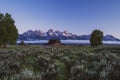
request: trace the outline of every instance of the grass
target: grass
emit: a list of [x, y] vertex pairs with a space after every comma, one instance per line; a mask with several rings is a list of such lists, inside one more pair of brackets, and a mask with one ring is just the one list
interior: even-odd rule
[[8, 80], [8, 76], [9, 78], [9, 80], [70, 80], [99, 80], [118, 80], [120, 77], [120, 46], [102, 46], [94, 48], [93, 48], [89, 46], [76, 46], [72, 45], [58, 46], [52, 46], [34, 45], [24, 46], [12, 45], [8, 45], [7, 48], [0, 48], [0, 80]]

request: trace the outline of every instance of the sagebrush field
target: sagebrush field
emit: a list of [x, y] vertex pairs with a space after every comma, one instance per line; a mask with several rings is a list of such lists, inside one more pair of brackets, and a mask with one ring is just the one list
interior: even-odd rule
[[9, 46], [6, 48], [0, 48], [0, 80], [119, 80], [120, 78], [120, 46], [102, 46], [94, 48], [87, 46], [63, 46], [44, 46], [40, 45], [24, 46], [20, 46], [17, 45], [13, 46]]

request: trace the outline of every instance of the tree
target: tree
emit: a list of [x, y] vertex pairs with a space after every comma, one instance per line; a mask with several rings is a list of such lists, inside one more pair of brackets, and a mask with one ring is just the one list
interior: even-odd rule
[[103, 37], [103, 32], [99, 30], [96, 29], [95, 31], [94, 29], [90, 36], [90, 45], [93, 47], [98, 46], [104, 44], [102, 43]]
[[9, 13], [4, 14], [0, 13], [0, 48], [3, 44], [4, 47], [6, 47], [6, 44], [15, 44], [16, 42], [17, 37], [18, 39], [18, 31], [15, 25], [15, 22]]

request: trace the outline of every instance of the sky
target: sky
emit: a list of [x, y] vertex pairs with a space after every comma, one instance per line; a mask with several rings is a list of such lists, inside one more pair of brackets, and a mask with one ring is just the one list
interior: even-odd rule
[[20, 34], [28, 30], [39, 30], [39, 29], [45, 32], [49, 29], [61, 30], [60, 31], [66, 30], [73, 33], [74, 34], [80, 35], [87, 34], [91, 34], [91, 33], [94, 29], [98, 29], [104, 32], [104, 35], [108, 34], [112, 34], [114, 36], [118, 38], [120, 38], [120, 0], [0, 0], [0, 12], [3, 13], [10, 13], [15, 21], [15, 24]]

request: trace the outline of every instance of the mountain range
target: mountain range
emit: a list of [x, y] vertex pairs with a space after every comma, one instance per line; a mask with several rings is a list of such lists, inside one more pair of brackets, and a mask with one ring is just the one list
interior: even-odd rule
[[[44, 40], [55, 39], [66, 40], [70, 39], [71, 40], [89, 40], [90, 39], [90, 35], [78, 35], [71, 33], [67, 31], [62, 31], [50, 29], [46, 32], [44, 32], [40, 30], [36, 30], [32, 31], [34, 30], [29, 30], [23, 33], [24, 34], [19, 34], [18, 40], [30, 40], [28, 41], [33, 40]], [[117, 38], [111, 35], [105, 35], [103, 38], [104, 41], [120, 41], [120, 39]]]

